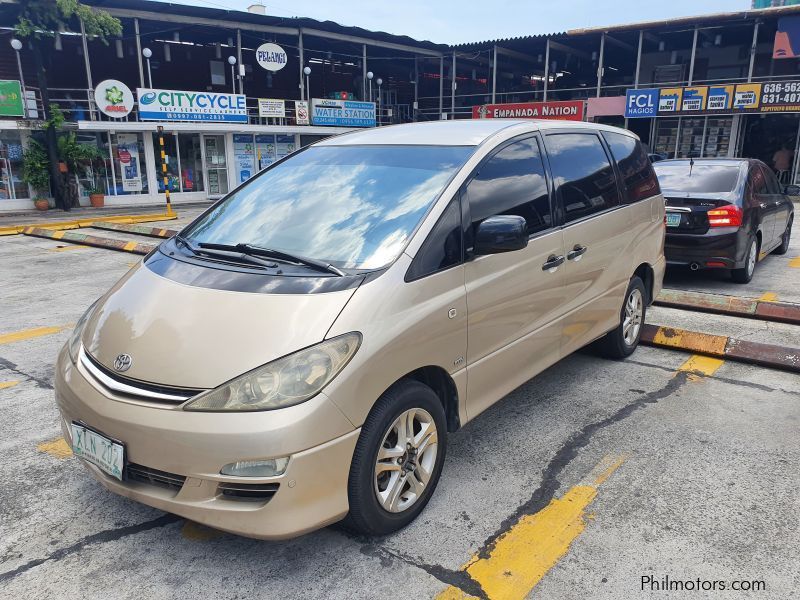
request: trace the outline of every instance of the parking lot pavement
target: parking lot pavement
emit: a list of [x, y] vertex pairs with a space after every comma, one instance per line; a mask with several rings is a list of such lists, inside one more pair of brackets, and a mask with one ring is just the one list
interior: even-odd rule
[[[4, 291], [0, 313], [0, 416], [5, 430], [0, 442], [0, 596], [11, 598], [71, 597], [170, 598], [177, 596], [375, 598], [381, 597], [454, 598], [470, 594], [493, 598], [578, 598], [683, 597], [642, 587], [642, 578], [681, 580], [765, 582], [759, 598], [788, 598], [800, 587], [800, 535], [797, 524], [799, 390], [798, 375], [643, 346], [627, 361], [603, 361], [587, 350], [572, 355], [518, 389], [450, 438], [447, 459], [438, 491], [418, 520], [402, 531], [382, 539], [355, 538], [335, 526], [286, 542], [261, 542], [224, 534], [105, 492], [87, 473], [61, 440], [51, 384], [53, 359], [79, 315], [138, 259], [132, 255], [100, 249], [62, 250], [55, 241], [13, 235], [0, 241], [0, 285]], [[690, 288], [757, 297], [770, 292], [789, 302], [800, 302], [800, 270], [788, 265], [800, 252], [799, 234], [786, 258], [770, 256], [758, 269], [750, 287], [691, 277]], [[656, 309], [651, 316], [687, 320], [694, 327], [735, 327], [759, 340], [768, 339], [770, 323], [704, 316], [705, 321]], [[672, 273], [666, 283], [675, 288], [689, 277]], [[713, 593], [714, 598], [742, 598], [742, 592]]]

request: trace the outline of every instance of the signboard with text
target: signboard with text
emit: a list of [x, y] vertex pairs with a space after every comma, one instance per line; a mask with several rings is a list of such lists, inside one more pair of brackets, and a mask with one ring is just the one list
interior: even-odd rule
[[367, 102], [312, 98], [311, 121], [312, 125], [352, 127], [372, 127], [376, 125], [376, 103]]
[[144, 120], [177, 121], [214, 121], [247, 123], [246, 99], [244, 95], [212, 92], [200, 92], [143, 88], [137, 88], [137, 96], [139, 107], [139, 119]]
[[522, 103], [490, 104], [472, 107], [472, 119], [487, 118], [532, 119], [550, 119], [583, 121], [585, 101], [581, 100], [573, 101], [530, 102]]
[[15, 80], [4, 80], [0, 82], [0, 116], [24, 116], [23, 102], [22, 97], [20, 82]]
[[258, 105], [259, 117], [264, 118], [285, 118], [285, 101], [281, 99], [263, 98], [258, 98]]

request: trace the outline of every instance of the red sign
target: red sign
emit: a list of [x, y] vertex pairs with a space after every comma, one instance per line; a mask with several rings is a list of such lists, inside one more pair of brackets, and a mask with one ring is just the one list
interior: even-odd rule
[[473, 107], [472, 117], [475, 119], [482, 118], [536, 119], [550, 119], [583, 121], [585, 101], [581, 100], [570, 101], [532, 102], [524, 103], [490, 104]]

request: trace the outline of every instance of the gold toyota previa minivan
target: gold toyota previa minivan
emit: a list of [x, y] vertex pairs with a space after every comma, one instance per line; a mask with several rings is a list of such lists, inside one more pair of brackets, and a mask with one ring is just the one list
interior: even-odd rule
[[180, 233], [160, 245], [87, 310], [57, 360], [55, 389], [65, 437], [96, 479], [113, 492], [226, 531], [264, 539], [288, 538], [343, 519], [351, 529], [374, 536], [405, 527], [423, 510], [439, 480], [449, 434], [550, 365], [591, 342], [608, 357], [623, 358], [636, 349], [647, 307], [662, 287], [665, 202], [641, 142], [628, 131], [600, 125], [546, 121], [477, 120], [412, 124], [361, 131], [323, 140], [277, 162], [215, 204]]

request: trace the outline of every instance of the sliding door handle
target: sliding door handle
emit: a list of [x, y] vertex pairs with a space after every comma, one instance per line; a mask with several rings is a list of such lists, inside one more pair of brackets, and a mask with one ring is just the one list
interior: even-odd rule
[[581, 244], [576, 244], [570, 252], [568, 252], [567, 257], [568, 260], [577, 260], [589, 249]]
[[563, 255], [550, 255], [547, 260], [542, 266], [542, 270], [547, 271], [553, 271], [565, 262], [565, 259]]

